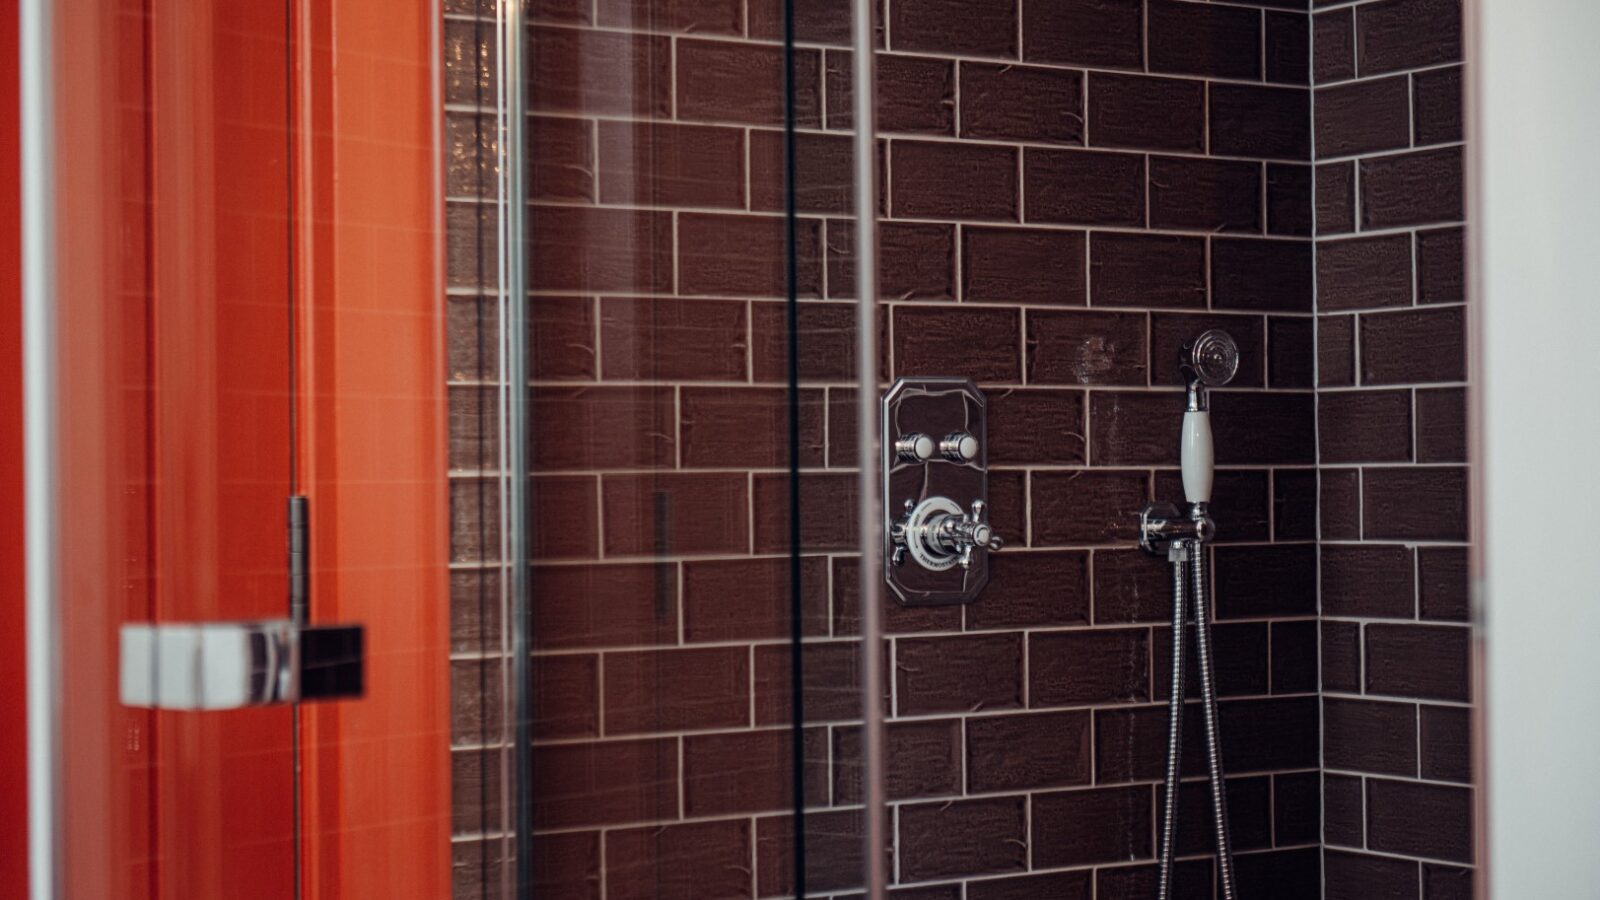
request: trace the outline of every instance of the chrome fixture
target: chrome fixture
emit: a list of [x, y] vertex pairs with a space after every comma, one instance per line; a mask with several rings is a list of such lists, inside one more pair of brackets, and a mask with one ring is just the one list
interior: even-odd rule
[[[985, 439], [986, 400], [968, 378], [930, 377], [899, 379], [882, 398], [883, 446], [882, 490], [885, 513], [885, 578], [899, 600], [906, 605], [937, 605], [971, 601], [988, 581], [988, 554], [1004, 546], [988, 520], [987, 469]], [[936, 442], [929, 434], [945, 435]]]
[[1217, 530], [1207, 511], [1213, 484], [1214, 452], [1209, 416], [1209, 388], [1227, 385], [1237, 373], [1239, 362], [1238, 346], [1225, 331], [1209, 330], [1184, 347], [1179, 360], [1187, 395], [1180, 445], [1182, 477], [1188, 508], [1186, 515], [1171, 503], [1148, 503], [1140, 513], [1139, 538], [1141, 547], [1152, 554], [1165, 556], [1172, 567], [1173, 598], [1168, 740], [1164, 792], [1165, 803], [1160, 828], [1158, 900], [1172, 897], [1182, 750], [1182, 723], [1185, 695], [1185, 606], [1192, 604], [1205, 739], [1221, 900], [1235, 900], [1236, 891], [1220, 743], [1209, 603], [1209, 546]]
[[304, 627], [284, 619], [268, 621], [123, 624], [120, 634], [120, 700], [124, 706], [178, 710], [220, 710], [305, 701], [360, 697], [364, 688], [363, 627], [355, 626]]

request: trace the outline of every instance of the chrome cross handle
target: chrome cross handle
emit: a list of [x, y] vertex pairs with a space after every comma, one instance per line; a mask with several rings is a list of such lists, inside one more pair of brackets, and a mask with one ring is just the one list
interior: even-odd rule
[[975, 550], [997, 551], [1005, 545], [986, 520], [986, 506], [982, 500], [975, 500], [970, 510], [963, 510], [960, 505], [945, 497], [931, 497], [919, 503], [906, 501], [905, 514], [891, 529], [893, 551], [891, 562], [900, 566], [908, 555], [922, 567], [935, 571], [942, 571], [957, 566], [967, 570], [973, 566]]

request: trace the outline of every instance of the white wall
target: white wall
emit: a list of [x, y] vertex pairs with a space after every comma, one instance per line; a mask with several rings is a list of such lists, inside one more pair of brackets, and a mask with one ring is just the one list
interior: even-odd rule
[[1477, 230], [1477, 328], [1480, 446], [1476, 482], [1486, 648], [1487, 828], [1487, 885], [1495, 899], [1600, 897], [1600, 530], [1595, 510], [1600, 504], [1600, 373], [1600, 4], [1589, 0], [1468, 0], [1476, 9], [1477, 56], [1468, 58], [1477, 96], [1473, 146], [1478, 154], [1471, 221]]

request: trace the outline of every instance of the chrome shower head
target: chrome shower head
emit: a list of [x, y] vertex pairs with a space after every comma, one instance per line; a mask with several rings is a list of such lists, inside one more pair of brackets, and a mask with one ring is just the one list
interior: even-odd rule
[[1188, 387], [1190, 409], [1202, 410], [1207, 407], [1206, 388], [1226, 385], [1235, 377], [1239, 366], [1239, 352], [1237, 344], [1228, 333], [1219, 329], [1209, 329], [1185, 346], [1181, 355], [1180, 367]]

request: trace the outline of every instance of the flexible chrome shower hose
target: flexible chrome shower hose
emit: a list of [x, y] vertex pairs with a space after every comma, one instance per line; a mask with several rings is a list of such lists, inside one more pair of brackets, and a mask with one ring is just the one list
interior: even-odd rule
[[1178, 798], [1181, 771], [1182, 739], [1184, 608], [1188, 599], [1192, 597], [1211, 801], [1211, 808], [1218, 866], [1219, 897], [1223, 900], [1237, 900], [1220, 743], [1207, 588], [1208, 569], [1206, 548], [1203, 543], [1191, 543], [1187, 548], [1188, 585], [1184, 585], [1184, 559], [1173, 559], [1174, 587], [1172, 695], [1169, 705], [1169, 728], [1165, 791], [1166, 804], [1162, 819], [1158, 890], [1158, 900], [1169, 900], [1172, 892]]

